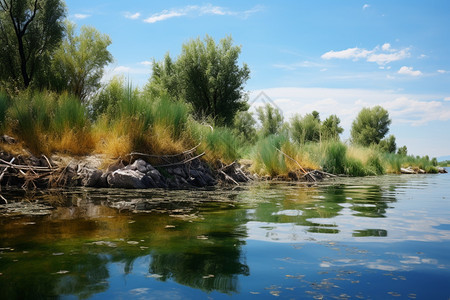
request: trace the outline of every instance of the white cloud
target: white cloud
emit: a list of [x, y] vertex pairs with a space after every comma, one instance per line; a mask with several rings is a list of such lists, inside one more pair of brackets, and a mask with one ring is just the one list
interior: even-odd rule
[[84, 19], [89, 17], [92, 15], [86, 14], [74, 14], [74, 18], [77, 19]]
[[154, 64], [150, 61], [141, 61], [143, 62], [138, 63], [142, 65], [149, 66], [153, 65]]
[[371, 6], [368, 4], [364, 4], [363, 6], [363, 10], [367, 9]]
[[414, 76], [415, 77], [423, 75], [423, 73], [421, 71], [417, 70], [413, 70], [413, 67], [402, 66], [397, 73], [401, 74], [406, 75]]
[[392, 50], [396, 52], [388, 53], [371, 54], [367, 59], [368, 62], [374, 62], [380, 65], [384, 65], [389, 63], [395, 61], [401, 60], [410, 56], [408, 47], [407, 49], [398, 50], [398, 51], [394, 50]]
[[185, 16], [190, 15], [194, 16], [211, 15], [219, 15], [223, 16], [225, 15], [236, 16], [246, 18], [253, 14], [262, 10], [262, 6], [256, 6], [251, 9], [243, 11], [232, 11], [226, 8], [209, 4], [207, 4], [202, 6], [194, 5], [185, 6], [185, 7], [167, 10], [164, 10], [158, 13], [154, 14], [148, 18], [144, 19], [144, 22], [150, 23], [154, 23], [172, 18]]
[[183, 12], [171, 11], [165, 10], [161, 12], [153, 15], [150, 17], [145, 19], [144, 22], [149, 23], [154, 23], [168, 19], [176, 17], [178, 17], [186, 15], [187, 14]]
[[364, 59], [368, 62], [374, 62], [380, 65], [385, 65], [391, 62], [401, 60], [410, 56], [409, 48], [399, 49], [401, 50], [392, 49], [390, 43], [386, 43], [381, 46], [381, 48], [378, 46], [371, 50], [356, 47], [354, 48], [349, 48], [344, 50], [336, 51], [332, 50], [323, 54], [321, 58], [326, 60], [335, 59], [352, 59], [354, 62], [360, 59]]
[[388, 43], [386, 43], [382, 45], [382, 50], [384, 51], [388, 51], [391, 47], [392, 46]]
[[328, 60], [333, 58], [340, 59], [350, 59], [357, 60], [361, 58], [365, 58], [372, 52], [367, 50], [358, 48], [347, 48], [349, 49], [338, 51], [336, 51], [332, 50], [322, 55], [321, 58]]
[[450, 101], [450, 97], [446, 97], [445, 96], [444, 101]]
[[134, 13], [134, 14], [129, 12], [125, 12], [124, 14], [125, 18], [132, 19], [134, 20], [139, 18], [142, 15], [138, 12]]
[[437, 73], [444, 74], [449, 73], [449, 71], [444, 70], [440, 69], [436, 71], [439, 72]]

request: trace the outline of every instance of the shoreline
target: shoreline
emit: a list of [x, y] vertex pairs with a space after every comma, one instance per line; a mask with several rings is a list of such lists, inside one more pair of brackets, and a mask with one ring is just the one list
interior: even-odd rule
[[[30, 155], [28, 157], [0, 152], [0, 186], [4, 187], [13, 186], [25, 189], [40, 189], [74, 187], [137, 189], [147, 189], [152, 188], [175, 189], [214, 187], [221, 185], [227, 185], [238, 186], [242, 183], [254, 181], [315, 182], [332, 177], [349, 177], [341, 174], [332, 174], [319, 170], [305, 170], [301, 168], [283, 175], [271, 176], [259, 176], [250, 172], [252, 161], [246, 161], [242, 165], [236, 161], [228, 165], [218, 162], [214, 168], [201, 158], [204, 152], [196, 156], [194, 148], [175, 155], [151, 155], [140, 153], [131, 153], [129, 160], [117, 159], [109, 159], [102, 155], [94, 155], [79, 157], [58, 155], [37, 157]], [[402, 174], [427, 174], [423, 169], [409, 167], [400, 169]], [[163, 164], [151, 164], [142, 158], [155, 157], [164, 162]], [[438, 167], [439, 173], [446, 173], [445, 168]]]

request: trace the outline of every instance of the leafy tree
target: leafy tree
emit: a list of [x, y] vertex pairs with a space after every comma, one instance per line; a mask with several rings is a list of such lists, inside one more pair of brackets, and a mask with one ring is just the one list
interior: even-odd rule
[[103, 75], [104, 67], [114, 59], [111, 54], [106, 48], [111, 44], [111, 40], [108, 35], [102, 34], [92, 27], [86, 26], [82, 26], [79, 36], [75, 35], [75, 24], [67, 22], [66, 37], [60, 46], [55, 52], [53, 60], [56, 77], [53, 84], [56, 85], [56, 90], [67, 90], [75, 95], [83, 101], [91, 94], [100, 87], [100, 81]]
[[144, 92], [148, 95], [153, 99], [165, 94], [169, 95], [173, 99], [180, 100], [180, 97], [182, 97], [181, 81], [179, 77], [178, 65], [172, 59], [167, 52], [163, 61], [159, 62], [153, 60], [152, 67], [152, 75], [148, 84], [144, 88]]
[[212, 37], [207, 35], [203, 41], [198, 38], [190, 41], [183, 45], [181, 54], [174, 63], [167, 54], [163, 63], [154, 63], [153, 68], [153, 74], [146, 88], [150, 93], [167, 93], [177, 99], [183, 99], [192, 104], [195, 116], [199, 118], [212, 117], [218, 125], [232, 125], [236, 112], [248, 109], [246, 93], [243, 86], [249, 78], [250, 71], [245, 63], [241, 68], [238, 64], [238, 58], [242, 47], [232, 45], [232, 37], [223, 38], [217, 45]]
[[258, 107], [256, 111], [257, 111], [257, 116], [261, 123], [261, 133], [263, 137], [266, 137], [273, 134], [279, 133], [283, 125], [283, 121], [284, 119], [281, 113], [278, 109], [267, 103], [264, 107]]
[[252, 113], [247, 111], [241, 111], [236, 114], [234, 121], [234, 125], [233, 126], [236, 133], [241, 139], [243, 141], [246, 143], [252, 143], [256, 141], [256, 127], [255, 129], [256, 122], [254, 118]]
[[307, 114], [302, 117], [298, 114], [294, 116], [291, 120], [291, 133], [294, 140], [300, 143], [311, 142], [320, 142], [320, 132], [321, 126], [320, 122], [319, 113], [314, 110], [311, 114]]
[[339, 136], [344, 130], [343, 128], [339, 126], [340, 122], [340, 119], [335, 115], [330, 115], [328, 118], [323, 121], [320, 129], [321, 131], [321, 136], [322, 140], [339, 140]]
[[431, 160], [432, 165], [434, 166], [438, 166], [438, 162], [436, 157], [433, 157]]
[[380, 106], [376, 106], [372, 108], [363, 108], [359, 113], [357, 117], [353, 122], [351, 130], [351, 136], [354, 143], [359, 144], [363, 146], [368, 146], [372, 144], [379, 144], [389, 130], [389, 126], [391, 123], [391, 119], [389, 118], [389, 114], [385, 109]]
[[397, 147], [396, 146], [396, 139], [394, 135], [389, 135], [389, 137], [380, 141], [379, 146], [380, 150], [384, 152], [393, 153], [395, 153]]
[[64, 28], [62, 21], [65, 16], [65, 10], [63, 2], [59, 0], [0, 0], [0, 78], [7, 81], [15, 81], [25, 88], [29, 87], [35, 76], [46, 73], [45, 69], [49, 66], [50, 57], [53, 51], [60, 43], [63, 36]]
[[399, 155], [406, 156], [407, 154], [407, 148], [405, 144], [404, 146], [400, 147], [397, 152]]

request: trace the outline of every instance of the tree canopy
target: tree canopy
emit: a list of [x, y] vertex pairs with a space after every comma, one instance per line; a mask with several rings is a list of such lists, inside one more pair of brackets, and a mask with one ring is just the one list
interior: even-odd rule
[[391, 120], [389, 117], [389, 113], [385, 109], [380, 106], [376, 106], [372, 108], [363, 108], [359, 113], [356, 119], [353, 121], [351, 131], [352, 142], [364, 146], [369, 146], [373, 144], [379, 144], [381, 140], [385, 137], [389, 130], [389, 125], [391, 124]]
[[345, 130], [339, 125], [340, 123], [340, 118], [335, 115], [331, 115], [323, 121], [321, 127], [321, 139], [324, 140], [339, 140], [339, 135]]
[[396, 143], [396, 139], [394, 135], [389, 135], [388, 138], [381, 140], [379, 144], [380, 149], [384, 152], [392, 153], [396, 153], [395, 152], [397, 148]]
[[167, 93], [174, 98], [185, 100], [193, 106], [195, 116], [199, 118], [212, 117], [218, 125], [232, 125], [236, 112], [248, 109], [246, 94], [244, 90], [244, 84], [249, 78], [250, 71], [246, 63], [239, 67], [238, 62], [241, 47], [233, 46], [231, 37], [223, 38], [217, 45], [213, 38], [207, 35], [203, 41], [198, 38], [189, 41], [182, 46], [182, 52], [175, 62], [167, 54], [163, 62], [154, 62], [153, 67], [153, 73], [146, 87], [146, 91], [153, 95], [160, 93]]
[[268, 103], [262, 107], [258, 107], [256, 110], [258, 118], [261, 124], [261, 131], [263, 138], [273, 134], [279, 133], [283, 125], [283, 121], [284, 119], [280, 111], [275, 107], [274, 107]]
[[67, 22], [66, 29], [66, 36], [59, 48], [55, 51], [53, 63], [55, 74], [54, 84], [58, 90], [67, 90], [82, 100], [86, 99], [87, 96], [91, 94], [100, 87], [100, 81], [103, 75], [104, 66], [111, 62], [113, 58], [107, 48], [112, 42], [108, 35], [102, 34], [93, 27], [86, 26], [82, 26], [79, 36], [75, 35], [75, 24]]
[[304, 116], [303, 117], [297, 114], [291, 119], [291, 129], [293, 140], [300, 143], [311, 142], [320, 142], [320, 131], [321, 125], [318, 111], [313, 111], [313, 112]]
[[38, 74], [46, 74], [45, 69], [49, 67], [49, 62], [52, 51], [59, 45], [63, 36], [64, 29], [63, 20], [65, 16], [65, 8], [63, 2], [59, 0], [0, 0], [0, 79], [15, 82], [21, 87], [27, 88]]

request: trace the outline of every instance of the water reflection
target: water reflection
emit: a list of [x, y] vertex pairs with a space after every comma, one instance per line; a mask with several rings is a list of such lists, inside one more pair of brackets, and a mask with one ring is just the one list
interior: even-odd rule
[[[259, 268], [266, 264], [270, 267], [283, 254], [278, 254], [280, 247], [259, 250], [266, 259], [255, 265], [247, 262], [255, 257], [247, 257], [248, 243], [255, 241], [293, 243], [301, 249], [304, 244], [326, 242], [332, 251], [340, 251], [333, 240], [349, 242], [412, 241], [449, 241], [450, 237], [447, 215], [429, 208], [425, 211], [420, 201], [408, 202], [412, 194], [429, 193], [430, 185], [425, 182], [418, 183], [405, 177], [383, 177], [374, 179], [339, 181], [309, 186], [296, 184], [260, 183], [235, 190], [153, 191], [95, 190], [84, 189], [45, 193], [40, 192], [30, 195], [20, 191], [12, 191], [3, 194], [10, 200], [24, 201], [42, 206], [33, 206], [34, 213], [11, 214], [7, 206], [0, 208], [0, 277], [0, 299], [29, 298], [49, 298], [68, 295], [84, 298], [110, 292], [126, 278], [133, 282], [132, 295], [138, 296], [167, 285], [174, 287], [184, 286], [207, 293], [240, 294], [243, 288], [240, 282], [249, 277], [259, 278], [272, 276], [271, 272], [258, 273]], [[418, 264], [436, 266], [418, 255], [406, 254], [384, 254], [371, 257], [358, 257], [356, 265], [349, 264], [348, 257], [322, 260], [317, 265], [322, 268], [357, 266], [375, 270], [411, 270], [403, 266]], [[446, 205], [445, 192], [441, 192], [436, 205]], [[388, 265], [386, 256], [397, 257], [398, 263]], [[305, 257], [316, 255], [305, 251]], [[297, 264], [304, 268], [307, 261]], [[432, 185], [433, 190], [442, 185]]]

